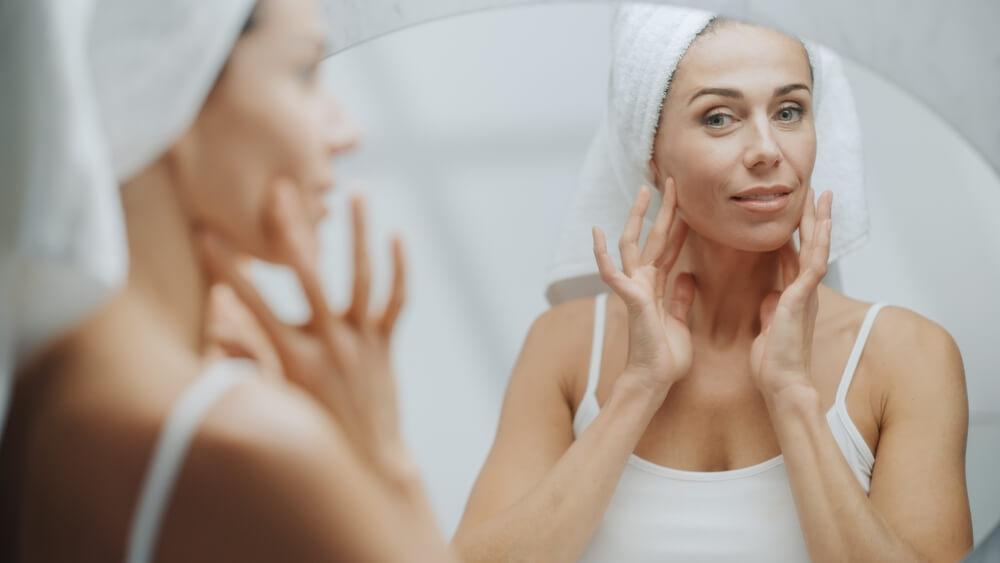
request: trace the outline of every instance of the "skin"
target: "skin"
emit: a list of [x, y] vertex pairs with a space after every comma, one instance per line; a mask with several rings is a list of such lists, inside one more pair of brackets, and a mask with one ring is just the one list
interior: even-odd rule
[[[320, 198], [331, 185], [330, 158], [356, 144], [356, 132], [324, 91], [315, 71], [323, 55], [322, 21], [316, 2], [264, 0], [258, 7], [256, 25], [236, 43], [227, 64], [193, 124], [165, 153], [121, 188], [131, 260], [127, 284], [83, 324], [53, 344], [21, 371], [0, 459], [0, 531], [0, 559], [34, 561], [120, 561], [141, 482], [163, 420], [175, 402], [219, 352], [216, 335], [227, 326], [207, 314], [212, 293], [242, 304], [273, 351], [271, 376], [242, 380], [212, 407], [199, 428], [178, 475], [158, 539], [157, 561], [354, 561], [451, 561], [399, 432], [389, 346], [405, 292], [402, 248], [394, 241], [395, 277], [389, 303], [377, 308], [369, 305], [370, 274], [361, 201], [354, 201], [354, 295], [347, 311], [331, 312], [316, 274], [316, 224], [325, 212]], [[301, 327], [279, 322], [255, 292], [241, 266], [251, 256], [293, 267], [308, 295], [313, 318]]]
[[[797, 40], [767, 29], [728, 22], [698, 38], [680, 62], [664, 105], [651, 163], [664, 201], [644, 247], [637, 244], [649, 191], [642, 189], [619, 242], [624, 269], [619, 272], [607, 254], [604, 234], [595, 228], [595, 256], [603, 279], [610, 287], [597, 398], [602, 410], [580, 437], [573, 436], [572, 419], [586, 389], [588, 355], [593, 327], [593, 299], [557, 305], [534, 321], [510, 381], [495, 442], [471, 495], [453, 544], [465, 561], [573, 561], [579, 558], [600, 522], [631, 453], [663, 466], [693, 471], [719, 471], [751, 466], [782, 453], [803, 534], [812, 561], [957, 561], [972, 547], [972, 537], [964, 469], [967, 411], [963, 366], [955, 343], [943, 328], [905, 309], [890, 306], [879, 313], [847, 396], [847, 411], [876, 457], [868, 496], [848, 467], [825, 421], [845, 362], [869, 306], [823, 286], [831, 234], [829, 193], [815, 201], [809, 182], [815, 157], [815, 134], [811, 111], [811, 75], [803, 47]], [[778, 184], [788, 187], [788, 204], [781, 212], [765, 215], [748, 212], [731, 198], [744, 189]], [[701, 90], [718, 88], [738, 91], [738, 97], [714, 93], [695, 97]], [[802, 242], [800, 252], [790, 242], [796, 229]]]

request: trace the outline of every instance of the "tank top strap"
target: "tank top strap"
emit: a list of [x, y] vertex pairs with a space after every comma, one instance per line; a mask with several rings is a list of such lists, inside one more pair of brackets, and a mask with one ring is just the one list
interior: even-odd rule
[[604, 331], [606, 311], [607, 293], [601, 293], [595, 297], [595, 305], [592, 344], [586, 391], [584, 397], [585, 402], [590, 397], [596, 402], [596, 391], [600, 375], [601, 362], [602, 362]]
[[190, 444], [203, 418], [228, 390], [247, 376], [249, 370], [237, 369], [236, 364], [245, 364], [246, 360], [224, 360], [213, 364], [186, 389], [171, 409], [160, 432], [153, 454], [141, 487], [129, 534], [125, 559], [127, 563], [145, 563], [153, 560], [160, 526], [171, 496], [172, 489]]
[[886, 303], [879, 302], [872, 305], [868, 310], [854, 344], [837, 390], [835, 401], [835, 405], [845, 403], [848, 391], [875, 320], [880, 310], [886, 306]]

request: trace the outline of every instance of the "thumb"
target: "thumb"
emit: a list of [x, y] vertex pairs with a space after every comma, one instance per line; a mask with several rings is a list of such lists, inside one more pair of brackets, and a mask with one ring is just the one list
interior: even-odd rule
[[761, 304], [760, 309], [761, 333], [765, 333], [770, 326], [774, 316], [779, 300], [781, 294], [777, 291], [773, 291], [765, 297]]
[[680, 273], [675, 280], [670, 302], [668, 308], [668, 313], [675, 318], [686, 325], [688, 320], [688, 316], [692, 307], [695, 295], [695, 288], [694, 277], [689, 273]]

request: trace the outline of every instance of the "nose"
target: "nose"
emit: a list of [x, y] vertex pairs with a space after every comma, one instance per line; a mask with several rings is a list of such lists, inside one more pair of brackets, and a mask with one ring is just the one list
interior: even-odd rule
[[355, 148], [360, 140], [360, 132], [356, 126], [344, 112], [339, 104], [331, 99], [330, 102], [330, 116], [327, 137], [327, 143], [330, 154], [334, 154]]
[[761, 120], [756, 120], [753, 126], [749, 128], [753, 137], [749, 142], [744, 155], [744, 164], [748, 169], [763, 168], [763, 169], [776, 167], [782, 160], [782, 153], [773, 133], [769, 120], [765, 118]]

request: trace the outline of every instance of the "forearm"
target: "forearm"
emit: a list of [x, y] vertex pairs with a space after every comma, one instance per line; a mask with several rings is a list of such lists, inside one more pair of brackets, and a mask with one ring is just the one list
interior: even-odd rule
[[892, 530], [873, 506], [846, 462], [831, 432], [820, 407], [818, 393], [813, 388], [790, 388], [766, 399], [785, 462], [801, 526], [812, 561], [819, 563], [831, 561], [859, 561], [913, 562], [926, 560]]
[[619, 482], [629, 457], [663, 398], [662, 392], [656, 393], [640, 385], [617, 385], [599, 414], [582, 435], [576, 440], [542, 480], [509, 508], [457, 536], [453, 543], [464, 562], [525, 561], [577, 561], [599, 524]]

